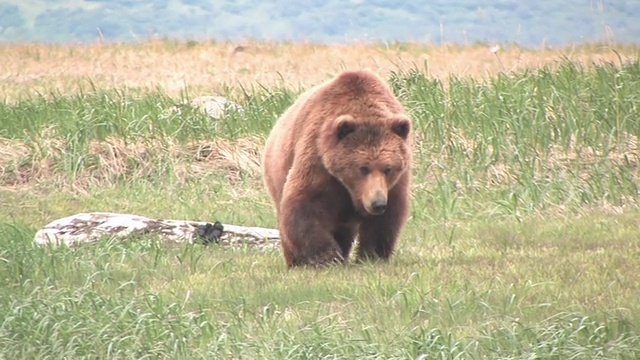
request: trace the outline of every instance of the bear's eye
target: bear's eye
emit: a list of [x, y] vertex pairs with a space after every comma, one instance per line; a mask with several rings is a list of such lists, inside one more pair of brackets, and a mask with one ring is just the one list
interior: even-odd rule
[[371, 171], [370, 167], [367, 165], [365, 165], [360, 167], [360, 171], [362, 175], [368, 175]]
[[392, 173], [393, 169], [391, 166], [386, 166], [388, 167], [385, 167], [383, 171], [385, 175], [390, 175]]

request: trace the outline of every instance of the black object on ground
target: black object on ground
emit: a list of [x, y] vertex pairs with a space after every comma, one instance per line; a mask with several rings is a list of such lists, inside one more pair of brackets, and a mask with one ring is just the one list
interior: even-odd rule
[[201, 225], [197, 225], [196, 237], [202, 244], [207, 245], [213, 243], [219, 243], [221, 237], [223, 233], [224, 228], [222, 224], [218, 220], [214, 223], [208, 223]]

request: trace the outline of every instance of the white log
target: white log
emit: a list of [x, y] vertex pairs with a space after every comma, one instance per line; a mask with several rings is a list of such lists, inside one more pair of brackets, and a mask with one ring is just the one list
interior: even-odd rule
[[[164, 240], [178, 242], [207, 242], [198, 236], [199, 231], [207, 227], [211, 230], [213, 223], [197, 221], [162, 219], [154, 219], [138, 215], [100, 212], [91, 213], [81, 213], [56, 220], [48, 224], [36, 233], [34, 240], [37, 244], [49, 246], [62, 245], [73, 246], [84, 243], [95, 242], [104, 237], [125, 238], [131, 236], [151, 235], [159, 236]], [[223, 228], [222, 234], [217, 242], [223, 245], [238, 246], [254, 246], [260, 249], [278, 248], [280, 239], [279, 232], [275, 229], [222, 224]]]

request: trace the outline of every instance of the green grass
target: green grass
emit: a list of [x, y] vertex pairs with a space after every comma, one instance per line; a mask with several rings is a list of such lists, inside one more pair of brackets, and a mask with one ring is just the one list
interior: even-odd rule
[[[557, 70], [543, 69], [499, 76], [482, 81], [453, 77], [445, 84], [425, 77], [420, 69], [399, 70], [388, 79], [415, 119], [416, 139], [412, 211], [395, 258], [388, 264], [373, 263], [325, 269], [286, 269], [280, 252], [162, 243], [156, 238], [109, 239], [75, 248], [40, 249], [32, 241], [36, 229], [54, 219], [82, 211], [113, 211], [168, 218], [181, 218], [273, 227], [276, 218], [258, 172], [235, 163], [197, 160], [198, 144], [250, 144], [238, 151], [254, 159], [276, 117], [293, 101], [302, 89], [229, 89], [229, 95], [245, 107], [244, 113], [232, 113], [217, 123], [194, 111], [165, 117], [162, 111], [177, 102], [158, 90], [134, 91], [92, 88], [77, 94], [49, 94], [0, 105], [0, 224], [0, 358], [190, 358], [565, 359], [632, 359], [640, 357], [640, 211], [638, 207], [638, 137], [640, 130], [640, 62], [621, 65], [605, 64], [586, 70], [566, 60]], [[105, 150], [95, 144], [112, 144]]]

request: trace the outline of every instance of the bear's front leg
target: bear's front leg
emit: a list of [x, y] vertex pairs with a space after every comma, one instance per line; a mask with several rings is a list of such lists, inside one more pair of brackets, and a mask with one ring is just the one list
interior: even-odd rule
[[362, 218], [359, 229], [358, 241], [357, 262], [376, 259], [388, 260], [393, 253], [401, 230], [405, 222], [408, 215], [409, 196], [405, 190], [401, 187], [395, 190], [403, 190], [390, 192], [387, 204], [387, 208], [383, 214], [375, 216], [367, 216]]
[[294, 201], [290, 201], [285, 198], [281, 204], [279, 218], [279, 226], [282, 250], [288, 267], [307, 265], [322, 267], [334, 263], [341, 263], [345, 261], [341, 248], [334, 238], [331, 227], [332, 221], [330, 211], [323, 206], [322, 201], [315, 201], [311, 199], [298, 199]]

